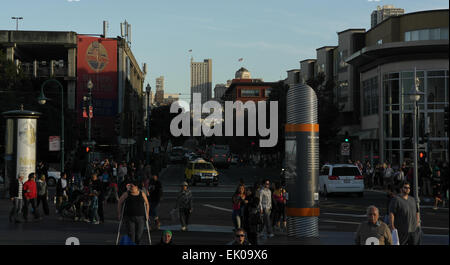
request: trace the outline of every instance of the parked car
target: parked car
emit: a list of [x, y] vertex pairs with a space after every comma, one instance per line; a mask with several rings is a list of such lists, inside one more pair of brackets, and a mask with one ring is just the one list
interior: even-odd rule
[[358, 167], [354, 165], [350, 164], [325, 164], [321, 169], [319, 176], [319, 192], [326, 196], [332, 193], [356, 193], [359, 197], [363, 197], [364, 187], [364, 178]]
[[60, 171], [47, 171], [48, 176], [47, 178], [47, 182], [48, 186], [56, 186], [57, 181], [61, 178], [60, 173]]

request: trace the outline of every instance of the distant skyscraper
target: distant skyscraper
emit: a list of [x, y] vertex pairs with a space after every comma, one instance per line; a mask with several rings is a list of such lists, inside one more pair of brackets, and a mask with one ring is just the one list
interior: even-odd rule
[[212, 59], [205, 59], [204, 62], [194, 62], [191, 57], [191, 105], [193, 101], [193, 93], [201, 93], [201, 103], [208, 101], [212, 98]]
[[404, 14], [404, 9], [400, 8], [396, 8], [392, 5], [383, 5], [383, 7], [377, 6], [377, 10], [374, 10], [371, 15], [371, 28], [375, 27], [376, 25], [380, 23], [384, 20], [392, 16], [398, 16]]
[[164, 101], [164, 78], [165, 77], [161, 76], [157, 78], [156, 79], [156, 88], [155, 97], [155, 101], [157, 105], [161, 105]]

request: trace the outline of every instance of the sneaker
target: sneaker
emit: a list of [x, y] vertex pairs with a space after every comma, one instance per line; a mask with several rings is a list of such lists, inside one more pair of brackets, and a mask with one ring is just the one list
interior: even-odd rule
[[187, 229], [187, 227], [183, 226], [181, 227], [181, 231], [186, 231]]
[[80, 218], [76, 217], [75, 216], [74, 221], [78, 221], [79, 219]]
[[88, 223], [92, 222], [88, 219], [85, 219], [86, 224], [87, 223]]
[[100, 222], [99, 221], [95, 221], [95, 222], [92, 223], [96, 225], [100, 224]]
[[435, 210], [438, 210], [438, 207], [434, 207], [431, 209]]
[[272, 233], [267, 236], [270, 238], [274, 237], [274, 234]]

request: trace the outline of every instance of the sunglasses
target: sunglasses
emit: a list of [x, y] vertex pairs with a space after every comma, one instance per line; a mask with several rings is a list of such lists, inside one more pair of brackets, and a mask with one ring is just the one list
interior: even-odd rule
[[245, 237], [245, 235], [243, 234], [237, 234], [234, 236], [239, 237]]
[[410, 187], [405, 187], [407, 186], [403, 187], [405, 189], [410, 189]]

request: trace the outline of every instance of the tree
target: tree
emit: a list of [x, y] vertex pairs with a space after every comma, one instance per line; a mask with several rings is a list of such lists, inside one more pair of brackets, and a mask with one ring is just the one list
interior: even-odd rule
[[317, 96], [318, 104], [318, 118], [320, 127], [319, 150], [328, 150], [335, 147], [337, 143], [336, 137], [340, 129], [338, 122], [338, 118], [340, 110], [333, 102], [333, 91], [335, 86], [335, 82], [331, 79], [327, 79], [324, 73], [320, 72], [315, 78], [307, 80], [307, 84], [314, 90]]

